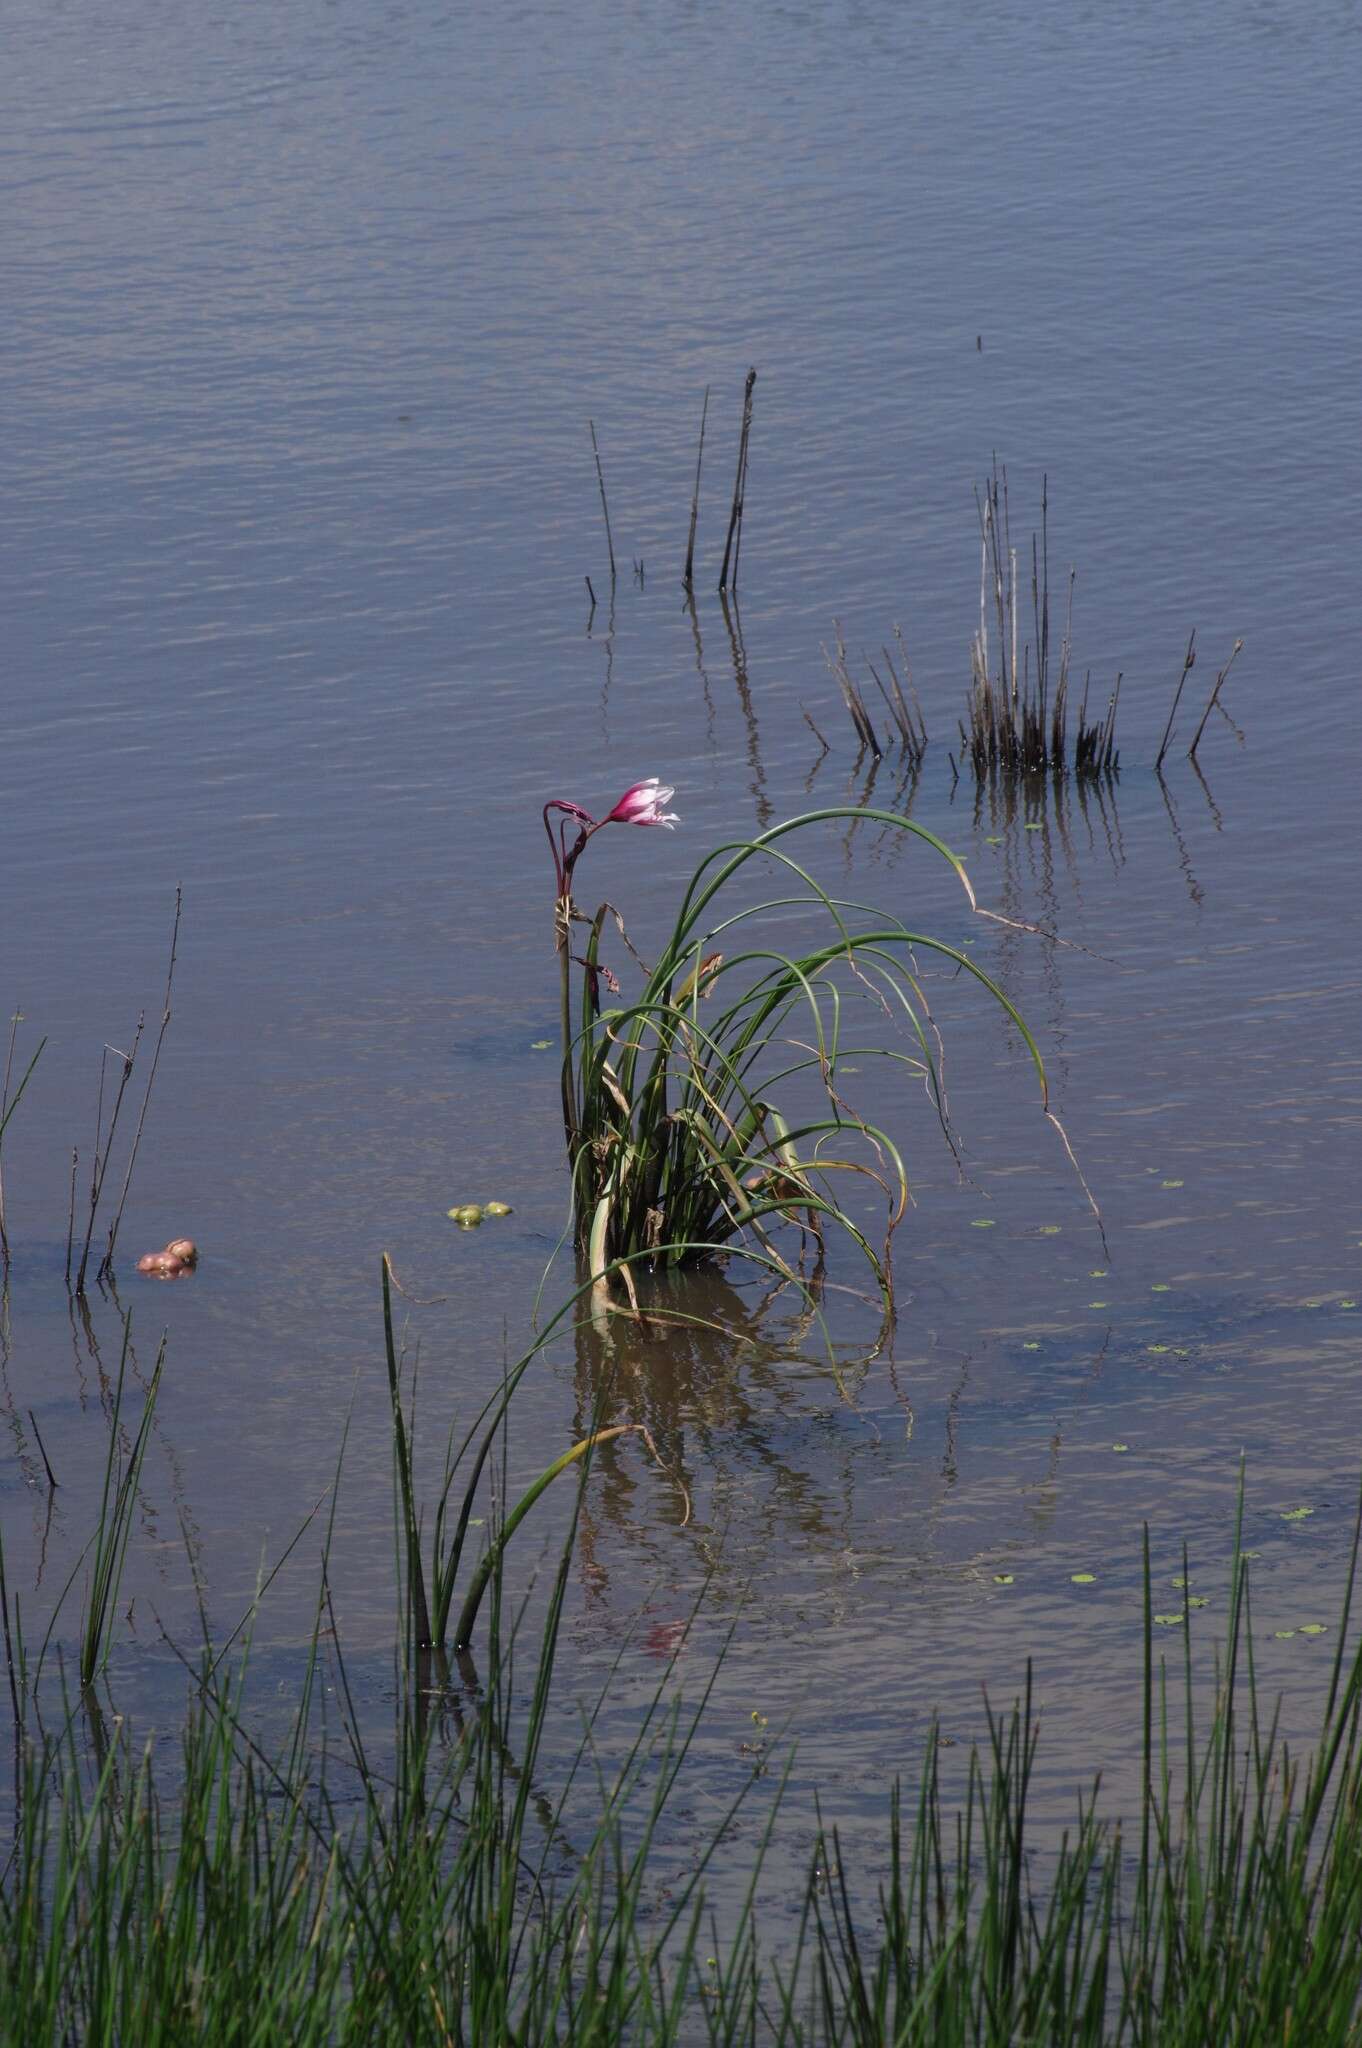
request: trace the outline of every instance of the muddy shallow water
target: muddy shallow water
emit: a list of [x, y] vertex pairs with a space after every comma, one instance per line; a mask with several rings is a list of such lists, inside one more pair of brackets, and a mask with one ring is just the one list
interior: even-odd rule
[[[193, 1638], [192, 1557], [222, 1626], [327, 1487], [351, 1415], [332, 1576], [364, 1703], [389, 1713], [392, 1549], [377, 1270], [386, 1248], [405, 1284], [432, 1447], [529, 1340], [533, 1300], [565, 1222], [545, 797], [604, 805], [641, 773], [676, 784], [677, 834], [607, 834], [582, 889], [620, 902], [645, 953], [707, 846], [818, 802], [900, 803], [965, 856], [983, 901], [1068, 943], [977, 924], [930, 864], [869, 826], [827, 833], [820, 872], [974, 949], [1033, 1022], [1108, 1242], [1035, 1102], [1020, 1045], [958, 984], [934, 980], [969, 1177], [962, 1184], [918, 1097], [883, 1089], [877, 1112], [905, 1134], [917, 1205], [898, 1236], [899, 1321], [891, 1349], [841, 1378], [738, 1271], [699, 1282], [688, 1299], [752, 1341], [679, 1334], [617, 1352], [611, 1402], [653, 1427], [666, 1472], [630, 1442], [604, 1455], [586, 1504], [564, 1655], [567, 1690], [592, 1684], [632, 1627], [611, 1710], [627, 1727], [704, 1583], [710, 1590], [679, 1667], [690, 1682], [738, 1617], [702, 1750], [695, 1819], [718, 1811], [758, 1712], [799, 1735], [795, 1793], [818, 1784], [834, 1817], [878, 1814], [889, 1774], [915, 1767], [930, 1710], [965, 1735], [1033, 1655], [1046, 1716], [1041, 1804], [1058, 1817], [1099, 1762], [1125, 1784], [1140, 1650], [1139, 1529], [1149, 1520], [1159, 1583], [1180, 1575], [1184, 1537], [1216, 1617], [1243, 1453], [1265, 1671], [1309, 1720], [1332, 1638], [1278, 1632], [1333, 1618], [1362, 1454], [1355, 650], [1359, 642], [1355, 244], [1357, 20], [1154, 9], [1087, 25], [997, 12], [752, 9], [726, 30], [690, 12], [530, 9], [480, 20], [346, 5], [191, 25], [146, 6], [113, 27], [28, 9], [1, 92], [16, 309], [6, 347], [13, 418], [0, 544], [8, 648], [0, 813], [6, 879], [2, 1001], [22, 1006], [19, 1057], [49, 1040], [2, 1152], [12, 1261], [4, 1323], [0, 1494], [10, 1581], [42, 1613], [84, 1542], [105, 1444], [103, 1396], [128, 1308], [139, 1370], [168, 1355], [128, 1582], [133, 1628], [119, 1683], [151, 1704], [178, 1696], [157, 1626]], [[1047, 475], [1053, 585], [1077, 564], [1073, 653], [1102, 701], [1121, 671], [1119, 783], [982, 802], [950, 766], [978, 603], [974, 484], [1004, 459], [1023, 564]], [[88, 1173], [102, 1047], [158, 1020], [175, 884], [185, 891], [173, 1012], [109, 1292], [73, 1316], [63, 1278], [72, 1147]], [[860, 762], [821, 652], [838, 619], [853, 652], [904, 625], [933, 742], [920, 776]], [[605, 1362], [589, 1337], [552, 1343], [516, 1403], [512, 1476], [538, 1471], [588, 1415]], [[1237, 635], [1246, 643], [1200, 761], [1150, 773], [1190, 626], [1198, 626], [1195, 712]], [[760, 369], [738, 608], [714, 590], [746, 366]], [[271, 1591], [259, 1642], [283, 1673], [313, 1614], [312, 1538]], [[712, 390], [695, 613], [678, 591], [700, 401]], [[138, 1278], [136, 1256], [185, 1229], [205, 1247], [199, 1272], [170, 1287]], [[599, 432], [621, 574], [612, 602], [586, 418]], [[867, 1345], [874, 1321], [850, 1299], [829, 1311], [840, 1359]], [[445, 1210], [494, 1195], [514, 1216], [459, 1234]], [[38, 1434], [61, 1483], [48, 1511]]]

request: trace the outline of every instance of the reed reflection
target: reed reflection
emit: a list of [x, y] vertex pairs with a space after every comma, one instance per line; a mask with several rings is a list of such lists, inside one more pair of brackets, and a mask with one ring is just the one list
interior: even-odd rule
[[659, 1540], [662, 1532], [684, 1531], [703, 1569], [750, 1575], [755, 1561], [750, 1543], [726, 1540], [722, 1530], [736, 1514], [754, 1540], [759, 1526], [772, 1545], [780, 1531], [797, 1531], [801, 1547], [844, 1546], [852, 1476], [826, 1457], [829, 1416], [852, 1416], [851, 1402], [864, 1383], [870, 1360], [863, 1354], [850, 1364], [828, 1357], [821, 1318], [785, 1285], [738, 1286], [721, 1272], [704, 1270], [648, 1276], [637, 1281], [641, 1321], [619, 1316], [584, 1318], [575, 1330], [573, 1436], [622, 1423], [644, 1425], [652, 1458], [630, 1437], [600, 1445], [582, 1507], [578, 1555], [588, 1597], [602, 1598], [610, 1583], [609, 1557], [619, 1553], [618, 1538], [664, 1562], [670, 1548]]

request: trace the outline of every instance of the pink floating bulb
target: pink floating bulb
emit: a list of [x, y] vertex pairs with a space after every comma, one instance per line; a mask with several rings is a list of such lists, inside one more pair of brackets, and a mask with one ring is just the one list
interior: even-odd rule
[[676, 814], [665, 813], [663, 807], [675, 796], [673, 787], [661, 784], [658, 778], [650, 777], [630, 787], [607, 815], [606, 822], [619, 822], [639, 825], [672, 827], [680, 820]]

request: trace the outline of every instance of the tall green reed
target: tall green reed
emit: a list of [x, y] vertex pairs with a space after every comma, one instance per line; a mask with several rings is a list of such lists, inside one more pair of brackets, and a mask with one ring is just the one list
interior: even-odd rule
[[[1187, 1613], [1171, 1671], [1158, 1657], [1146, 1547], [1142, 1765], [1134, 1813], [1106, 1819], [1095, 1783], [1057, 1844], [1033, 1820], [1033, 1778], [1043, 1736], [1028, 1681], [1012, 1707], [990, 1711], [957, 1793], [944, 1787], [936, 1728], [928, 1729], [915, 1788], [889, 1785], [880, 1852], [794, 1812], [790, 1779], [748, 1776], [695, 1839], [691, 1788], [710, 1692], [683, 1710], [668, 1667], [617, 1747], [601, 1722], [621, 1675], [617, 1660], [566, 1744], [553, 1707], [574, 1529], [567, 1529], [524, 1681], [498, 1563], [485, 1679], [410, 1744], [422, 1796], [368, 1762], [340, 1647], [319, 1625], [305, 1657], [335, 1680], [337, 1708], [305, 1684], [292, 1728], [268, 1747], [250, 1725], [248, 1636], [232, 1671], [206, 1649], [194, 1676], [178, 1745], [138, 1740], [124, 1721], [92, 1759], [73, 1713], [52, 1734], [33, 1724], [16, 1754], [17, 1802], [0, 1879], [0, 2041], [32, 2047], [99, 2039], [155, 2048], [192, 2041], [492, 2048], [492, 2044], [773, 2043], [778, 2048], [1059, 2048], [1352, 2047], [1362, 2015], [1362, 1649], [1347, 1643], [1358, 1561], [1356, 1532], [1316, 1747], [1300, 1758], [1282, 1740], [1253, 1663], [1249, 1566], [1236, 1538], [1229, 1611], [1204, 1724], [1198, 1704], [1204, 1665]], [[721, 1919], [705, 1905], [705, 1877], [724, 1848], [748, 1861], [751, 1875]], [[809, 1839], [807, 1873], [794, 1891], [768, 1864], [778, 1829]], [[337, 1759], [336, 1713], [353, 1760]]]
[[[599, 1444], [629, 1434], [640, 1435], [652, 1450], [647, 1430], [637, 1422], [594, 1427], [547, 1465], [502, 1513], [484, 1554], [468, 1565], [467, 1550], [474, 1509], [498, 1444], [502, 1443], [514, 1395], [528, 1369], [569, 1318], [587, 1290], [585, 1283], [545, 1324], [536, 1340], [508, 1371], [459, 1440], [452, 1428], [446, 1440], [442, 1472], [435, 1493], [428, 1562], [422, 1536], [424, 1517], [415, 1474], [413, 1412], [404, 1406], [401, 1360], [394, 1322], [392, 1264], [385, 1254], [381, 1265], [385, 1358], [391, 1415], [400, 1584], [407, 1637], [413, 1653], [433, 1653], [441, 1670], [447, 1649], [463, 1654], [470, 1645], [482, 1602], [499, 1568], [507, 1545], [553, 1483], [584, 1462]], [[453, 1602], [462, 1593], [456, 1614]]]

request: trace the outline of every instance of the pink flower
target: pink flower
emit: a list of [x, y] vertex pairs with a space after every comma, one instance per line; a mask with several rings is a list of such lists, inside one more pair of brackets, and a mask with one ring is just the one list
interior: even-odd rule
[[672, 827], [680, 820], [676, 814], [664, 813], [663, 806], [672, 799], [675, 790], [670, 786], [662, 785], [657, 777], [650, 777], [630, 787], [618, 801], [604, 822], [620, 822], [638, 825]]

